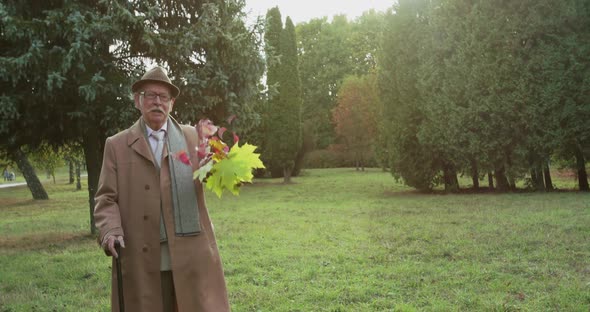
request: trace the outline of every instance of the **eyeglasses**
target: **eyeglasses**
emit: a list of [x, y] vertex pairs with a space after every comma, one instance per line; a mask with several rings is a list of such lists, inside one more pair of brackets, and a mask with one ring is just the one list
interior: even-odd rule
[[151, 100], [155, 100], [158, 96], [162, 102], [168, 102], [171, 100], [171, 96], [169, 94], [165, 93], [161, 93], [161, 94], [150, 91], [143, 91], [138, 93], [144, 96], [144, 98]]

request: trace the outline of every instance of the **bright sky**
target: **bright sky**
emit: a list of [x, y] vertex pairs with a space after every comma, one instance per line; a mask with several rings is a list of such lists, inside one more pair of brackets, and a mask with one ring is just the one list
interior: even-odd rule
[[266, 15], [267, 10], [273, 7], [278, 6], [284, 21], [287, 16], [290, 16], [294, 24], [308, 21], [313, 18], [328, 16], [329, 21], [333, 15], [344, 14], [350, 19], [360, 16], [363, 12], [372, 9], [379, 11], [384, 11], [393, 5], [397, 1], [393, 0], [246, 0], [246, 12], [253, 21], [257, 15]]

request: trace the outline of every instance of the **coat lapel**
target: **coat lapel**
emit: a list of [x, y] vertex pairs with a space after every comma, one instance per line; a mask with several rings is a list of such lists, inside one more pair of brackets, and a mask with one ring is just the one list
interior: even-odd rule
[[127, 140], [128, 145], [136, 152], [143, 157], [149, 161], [151, 161], [155, 166], [155, 163], [151, 151], [140, 124], [139, 120], [129, 129], [128, 142]]
[[[167, 158], [169, 154], [168, 147], [168, 137], [166, 137], [166, 139], [163, 150], [162, 155], [162, 162], [167, 161]], [[168, 131], [167, 133], [169, 133]]]

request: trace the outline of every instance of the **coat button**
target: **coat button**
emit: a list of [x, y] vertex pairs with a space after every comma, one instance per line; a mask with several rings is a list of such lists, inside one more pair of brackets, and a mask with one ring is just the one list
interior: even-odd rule
[[148, 247], [146, 246], [145, 245], [142, 249], [143, 252], [147, 252], [148, 251]]
[[145, 190], [149, 190], [150, 188], [150, 186], [146, 184], [145, 186]]
[[144, 215], [143, 218], [144, 220], [148, 220], [148, 216], [146, 215]]

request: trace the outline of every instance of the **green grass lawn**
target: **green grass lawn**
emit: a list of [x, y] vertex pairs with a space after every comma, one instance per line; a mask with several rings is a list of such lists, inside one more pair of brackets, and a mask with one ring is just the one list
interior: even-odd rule
[[[226, 194], [221, 200], [208, 193], [208, 204], [213, 221], [223, 262], [233, 311], [590, 311], [590, 195], [576, 192], [450, 195], [418, 193], [395, 182], [389, 174], [375, 168], [362, 173], [349, 169], [308, 170], [292, 184], [284, 185], [278, 179], [263, 179], [244, 187], [239, 198]], [[46, 183], [51, 200], [33, 201], [26, 187], [0, 190], [0, 311], [109, 311], [110, 263], [88, 233], [87, 190], [75, 192], [75, 187], [59, 180], [57, 185]]]

